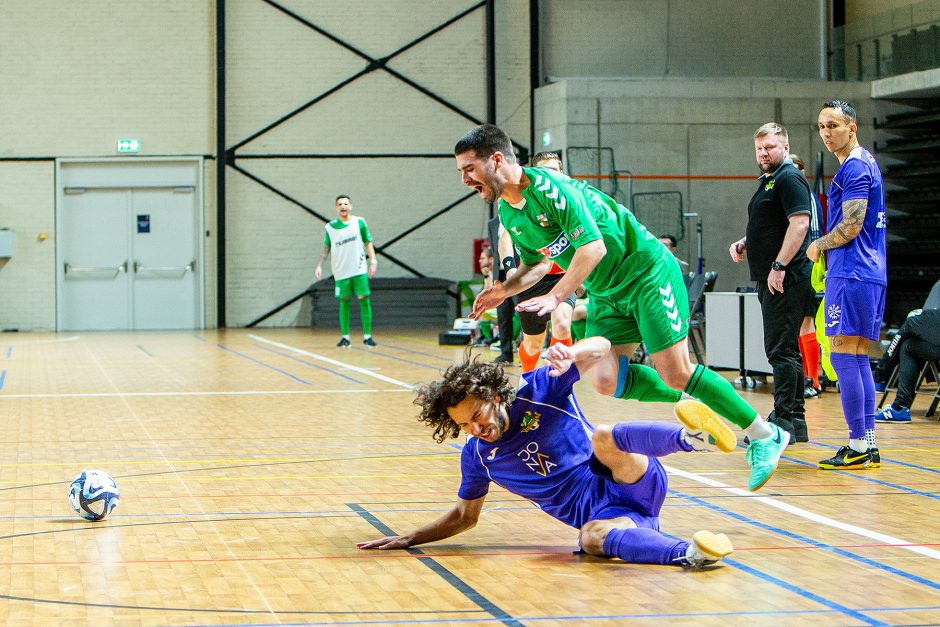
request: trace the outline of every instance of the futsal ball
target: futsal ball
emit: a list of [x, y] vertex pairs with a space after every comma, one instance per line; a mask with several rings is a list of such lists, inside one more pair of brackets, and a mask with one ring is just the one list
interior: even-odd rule
[[103, 520], [118, 506], [120, 494], [119, 487], [111, 476], [104, 471], [96, 470], [85, 470], [76, 477], [71, 484], [68, 497], [70, 506], [78, 516], [91, 521], [98, 521]]

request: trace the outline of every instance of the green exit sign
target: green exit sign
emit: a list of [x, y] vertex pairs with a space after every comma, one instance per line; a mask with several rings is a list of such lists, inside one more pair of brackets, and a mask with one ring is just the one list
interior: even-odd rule
[[117, 142], [117, 153], [139, 153], [141, 145], [139, 139], [119, 139]]

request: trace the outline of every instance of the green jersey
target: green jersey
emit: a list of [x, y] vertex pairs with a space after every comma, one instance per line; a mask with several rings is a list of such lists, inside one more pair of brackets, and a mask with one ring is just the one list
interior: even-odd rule
[[577, 248], [596, 240], [603, 240], [607, 253], [586, 279], [585, 286], [593, 295], [610, 296], [620, 291], [669, 253], [663, 245], [639, 223], [630, 211], [605, 194], [585, 182], [575, 180], [553, 170], [538, 168], [523, 168], [530, 183], [522, 192], [525, 203], [522, 207], [515, 207], [501, 199], [499, 206], [499, 217], [516, 247], [523, 264], [534, 265], [546, 257], [566, 270]]

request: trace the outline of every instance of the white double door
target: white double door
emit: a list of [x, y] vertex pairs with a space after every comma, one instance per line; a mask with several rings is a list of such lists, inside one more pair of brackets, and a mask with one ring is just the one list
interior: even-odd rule
[[[75, 185], [78, 172], [66, 170], [64, 178], [69, 182], [60, 189], [57, 226], [59, 290], [58, 325], [60, 330], [126, 330], [189, 329], [202, 327], [200, 213], [195, 184], [111, 188], [92, 176], [90, 180], [98, 185], [84, 187]], [[160, 181], [145, 176], [140, 182], [146, 185]], [[184, 178], [175, 182], [190, 183]], [[141, 174], [132, 168], [130, 174]]]

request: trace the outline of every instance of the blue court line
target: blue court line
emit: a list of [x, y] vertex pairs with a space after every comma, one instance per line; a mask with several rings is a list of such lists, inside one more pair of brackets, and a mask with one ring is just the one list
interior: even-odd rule
[[331, 369], [324, 367], [319, 364], [302, 359], [288, 353], [284, 353], [261, 344], [256, 343], [252, 345], [258, 348], [301, 363], [324, 371], [359, 384], [365, 384], [365, 382]]
[[435, 359], [449, 363], [453, 363], [453, 359], [442, 357], [441, 356], [414, 350], [391, 344], [383, 343], [382, 346], [403, 352]]
[[136, 345], [137, 348], [143, 352], [149, 357], [153, 357], [153, 355], [142, 346], [140, 345]]
[[940, 590], [940, 582], [935, 582], [861, 556], [840, 548], [835, 547], [769, 524], [761, 522], [731, 511], [719, 506], [709, 503], [701, 498], [689, 495], [670, 489], [669, 492], [716, 512], [723, 514], [734, 519], [770, 532], [782, 535], [798, 542], [820, 548], [846, 558], [860, 562], [870, 567], [890, 573], [913, 582], [921, 584], [936, 590]]
[[310, 382], [304, 380], [292, 374], [263, 362], [247, 355], [229, 348], [222, 344], [216, 345], [223, 350], [234, 354], [284, 375], [305, 385], [311, 385]]
[[394, 360], [434, 370], [434, 371], [439, 372], [440, 368], [423, 363], [399, 357], [371, 349], [366, 349], [359, 347], [351, 347], [356, 350], [376, 355], [380, 357]]
[[0, 390], [2, 390], [4, 385], [7, 370], [3, 370], [1, 371], [0, 372]]
[[[930, 493], [905, 486], [884, 481], [858, 473], [862, 473], [873, 472], [869, 470], [848, 471], [828, 470], [819, 470], [822, 472], [854, 478], [863, 481], [909, 493], [933, 499], [940, 500], [940, 495]], [[882, 462], [896, 463], [916, 469], [936, 473], [938, 471], [915, 465], [882, 458]], [[799, 465], [816, 468], [816, 464], [793, 458], [782, 456], [781, 458]]]
[[11, 344], [7, 349], [5, 357], [9, 360], [12, 357], [13, 347]]
[[[454, 574], [432, 558], [428, 557], [418, 557], [419, 561], [446, 581], [457, 590], [504, 625], [523, 627], [519, 622], [471, 587]], [[370, 512], [355, 503], [347, 503], [346, 505], [384, 535], [396, 535], [394, 531], [379, 520]], [[405, 550], [410, 554], [417, 555], [424, 555], [421, 550], [413, 547]]]

